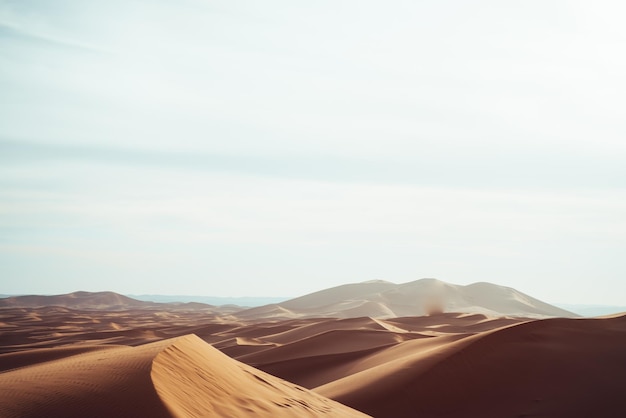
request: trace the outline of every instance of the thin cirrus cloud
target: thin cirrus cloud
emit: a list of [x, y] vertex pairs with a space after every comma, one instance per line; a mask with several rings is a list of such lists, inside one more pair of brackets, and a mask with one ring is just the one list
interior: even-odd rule
[[538, 152], [511, 149], [502, 151], [491, 149], [425, 149], [419, 154], [408, 159], [390, 158], [354, 158], [338, 156], [309, 155], [282, 156], [242, 155], [138, 149], [92, 145], [64, 145], [12, 140], [0, 140], [1, 159], [6, 164], [17, 164], [21, 162], [74, 162], [153, 167], [163, 169], [213, 172], [277, 178], [356, 183], [400, 184], [433, 187], [468, 188], [482, 189], [561, 190], [618, 189], [625, 186], [626, 168], [621, 157], [607, 157], [597, 160], [591, 155], [583, 155], [554, 150]]
[[72, 50], [80, 52], [106, 52], [94, 46], [83, 43], [72, 39], [66, 40], [51, 36], [27, 30], [13, 24], [5, 22], [0, 22], [0, 39], [7, 43], [14, 45], [25, 44], [30, 47], [41, 48], [58, 48]]
[[54, 292], [102, 288], [137, 293], [269, 294], [293, 295], [348, 281], [385, 278], [396, 282], [429, 275], [454, 282], [492, 280], [553, 301], [623, 302], [623, 244], [626, 173], [622, 98], [626, 92], [625, 32], [620, 17], [625, 7], [617, 2], [419, 2], [313, 2], [187, 2], [22, 1], [0, 3], [0, 257], [9, 281], [6, 292]]

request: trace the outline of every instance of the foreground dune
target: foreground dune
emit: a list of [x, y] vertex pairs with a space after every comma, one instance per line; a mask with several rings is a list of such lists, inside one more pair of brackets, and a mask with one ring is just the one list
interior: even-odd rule
[[529, 322], [474, 335], [463, 339], [402, 352], [383, 353], [371, 367], [319, 387], [315, 391], [377, 417], [503, 417], [507, 416], [584, 417], [626, 417], [626, 403], [623, 397], [623, 389], [626, 385], [626, 316], [609, 319], [553, 319]]
[[0, 401], [0, 409], [5, 417], [77, 417], [98, 416], [102, 417], [125, 416], [140, 416], [167, 417], [168, 413], [150, 381], [151, 363], [153, 358], [170, 343], [160, 342], [137, 347], [120, 347], [96, 351], [45, 362], [13, 370], [0, 374], [0, 387], [4, 388]]
[[271, 417], [323, 416], [360, 417], [365, 415], [312, 392], [245, 365], [229, 358], [194, 335], [171, 339], [135, 347], [121, 347], [95, 351], [15, 369], [0, 374], [0, 386], [3, 390], [0, 400], [0, 410], [3, 417], [183, 417], [213, 416], [220, 417], [254, 416]]

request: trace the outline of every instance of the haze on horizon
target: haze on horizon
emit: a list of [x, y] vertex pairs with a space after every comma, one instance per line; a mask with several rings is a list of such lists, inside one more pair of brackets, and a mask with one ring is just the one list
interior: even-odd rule
[[138, 1], [0, 1], [0, 293], [11, 294], [107, 290], [130, 294], [190, 294], [224, 296], [295, 296], [344, 283], [383, 279], [398, 283], [431, 277], [458, 284], [486, 281], [509, 286], [548, 302], [626, 305], [626, 130], [623, 99], [626, 95], [626, 5], [618, 1], [426, 2], [321, 1], [317, 2]]

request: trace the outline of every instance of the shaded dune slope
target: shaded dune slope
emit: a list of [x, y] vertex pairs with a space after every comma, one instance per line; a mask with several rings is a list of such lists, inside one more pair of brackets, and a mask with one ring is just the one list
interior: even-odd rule
[[225, 353], [255, 367], [308, 388], [312, 388], [409, 355], [421, 354], [433, 347], [439, 347], [451, 342], [466, 338], [484, 330], [490, 330], [519, 323], [525, 320], [517, 318], [488, 318], [482, 315], [473, 315], [447, 313], [429, 317], [398, 318], [397, 320], [380, 320], [369, 318], [358, 318], [335, 320], [324, 319], [273, 335], [260, 336], [256, 341], [263, 342], [278, 342], [278, 346], [267, 346], [246, 352], [231, 343], [219, 346]]
[[[426, 349], [415, 348], [401, 352], [401, 346], [394, 347], [395, 353], [391, 351], [378, 353], [379, 359], [369, 368], [313, 389], [319, 393], [377, 417], [493, 417], [516, 416], [577, 417], [626, 417], [626, 403], [623, 398], [623, 389], [626, 385], [626, 316], [602, 319], [549, 319], [529, 322], [476, 334], [460, 340], [436, 344]], [[404, 344], [420, 344], [416, 341]]]
[[150, 376], [152, 359], [171, 342], [164, 341], [136, 347], [127, 347], [115, 348], [66, 357], [58, 360], [49, 361], [0, 374], [0, 385], [3, 389], [3, 394], [0, 398], [0, 409], [5, 417], [93, 417], [138, 416], [165, 417], [171, 416], [150, 382]]
[[77, 344], [59, 347], [32, 349], [19, 352], [15, 352], [0, 354], [0, 372], [11, 370], [64, 358], [75, 355], [101, 350], [123, 347], [114, 345], [93, 345]]

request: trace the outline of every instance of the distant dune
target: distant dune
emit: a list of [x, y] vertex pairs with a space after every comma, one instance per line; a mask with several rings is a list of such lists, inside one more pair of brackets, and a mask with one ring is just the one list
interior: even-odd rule
[[[76, 309], [103, 309], [112, 310], [143, 309], [160, 309], [165, 307], [163, 303], [137, 300], [111, 291], [95, 292], [78, 291], [69, 294], [49, 295], [32, 295], [10, 296], [4, 298], [0, 298], [0, 307], [48, 307], [55, 306]], [[225, 313], [235, 312], [244, 309], [236, 306], [229, 306], [219, 307], [207, 304], [188, 301], [190, 302], [173, 302], [167, 303], [166, 309], [194, 310], [199, 309], [210, 310]]]
[[241, 318], [282, 318], [327, 317], [346, 318], [364, 316], [379, 318], [387, 318], [403, 316], [427, 315], [432, 312], [457, 312], [541, 318], [550, 317], [576, 317], [576, 314], [538, 300], [511, 288], [483, 282], [471, 284], [466, 286], [450, 284], [436, 279], [423, 279], [403, 284], [396, 284], [385, 281], [372, 281], [345, 285], [323, 290], [277, 304], [263, 306], [237, 313]]
[[145, 306], [144, 302], [139, 301], [120, 294], [108, 291], [102, 292], [92, 292], [78, 291], [73, 293], [47, 296], [39, 295], [33, 295], [13, 296], [0, 299], [0, 306], [5, 307], [34, 307], [57, 306], [80, 309], [90, 308], [97, 309], [104, 308], [108, 309], [140, 307]]
[[[559, 317], [578, 317], [575, 313], [546, 303], [511, 288], [483, 282], [465, 286], [452, 284], [434, 279], [422, 279], [413, 282], [398, 284], [380, 280], [349, 284], [323, 290], [278, 303], [269, 304], [246, 309], [240, 306], [230, 305], [217, 306], [190, 301], [184, 302], [168, 303], [138, 300], [112, 292], [77, 292], [61, 295], [46, 296], [34, 295], [9, 297], [0, 299], [0, 307], [34, 307], [57, 306], [75, 309], [171, 309], [202, 309], [216, 313], [232, 314], [244, 320], [259, 319], [287, 319], [320, 317], [351, 318], [366, 316], [377, 318], [426, 315], [435, 312], [452, 312], [475, 313], [500, 316], [504, 315], [536, 318]], [[164, 300], [169, 298], [154, 298]]]
[[138, 300], [150, 302], [165, 303], [173, 303], [196, 302], [216, 306], [233, 305], [243, 307], [253, 307], [282, 302], [290, 298], [282, 297], [220, 297], [214, 296], [182, 295], [159, 295], [154, 294], [150, 295], [126, 295]]

